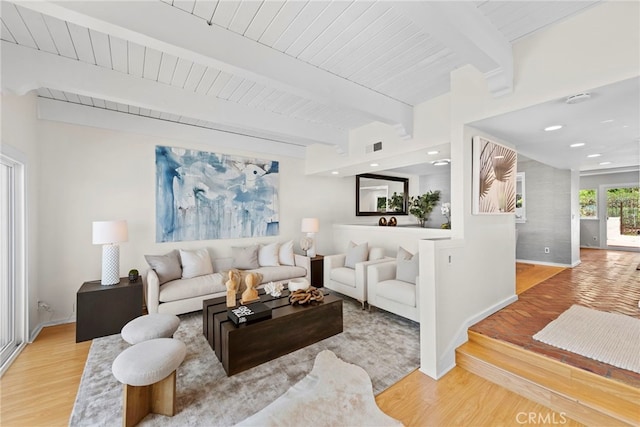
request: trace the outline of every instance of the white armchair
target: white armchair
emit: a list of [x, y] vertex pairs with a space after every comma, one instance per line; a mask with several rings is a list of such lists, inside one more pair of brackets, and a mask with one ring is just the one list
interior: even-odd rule
[[397, 261], [392, 261], [368, 266], [368, 301], [370, 305], [396, 314], [414, 321], [419, 322], [419, 294], [418, 277], [415, 278], [415, 282], [411, 283], [406, 281], [397, 279]]
[[384, 256], [384, 248], [371, 248], [368, 253], [369, 260], [355, 263], [354, 268], [350, 268], [346, 263], [348, 254], [324, 255], [324, 285], [325, 287], [360, 301], [364, 310], [367, 299], [367, 267], [374, 264], [391, 261], [394, 258]]

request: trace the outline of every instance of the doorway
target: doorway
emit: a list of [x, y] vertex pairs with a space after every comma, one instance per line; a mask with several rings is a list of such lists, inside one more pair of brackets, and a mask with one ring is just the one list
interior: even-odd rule
[[26, 342], [26, 284], [24, 247], [25, 249], [24, 216], [24, 164], [4, 154], [0, 154], [0, 373], [4, 371]]
[[640, 249], [640, 190], [638, 186], [616, 186], [618, 187], [606, 189], [606, 245], [608, 249], [624, 248], [627, 249]]

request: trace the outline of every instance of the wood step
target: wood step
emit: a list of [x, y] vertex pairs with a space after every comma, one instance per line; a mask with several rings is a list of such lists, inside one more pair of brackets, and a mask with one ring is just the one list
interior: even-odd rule
[[563, 412], [570, 418], [588, 425], [640, 425], [640, 389], [618, 381], [606, 378], [535, 353], [511, 344], [490, 338], [484, 335], [469, 331], [469, 341], [456, 350], [456, 358], [457, 364], [473, 373], [498, 384], [558, 412]]

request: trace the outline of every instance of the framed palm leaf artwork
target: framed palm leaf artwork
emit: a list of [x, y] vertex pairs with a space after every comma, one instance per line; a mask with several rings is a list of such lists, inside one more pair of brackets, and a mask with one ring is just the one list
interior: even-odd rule
[[517, 155], [515, 150], [482, 137], [476, 135], [473, 139], [473, 162], [472, 166], [473, 182], [473, 214], [515, 214], [516, 202], [516, 189]]

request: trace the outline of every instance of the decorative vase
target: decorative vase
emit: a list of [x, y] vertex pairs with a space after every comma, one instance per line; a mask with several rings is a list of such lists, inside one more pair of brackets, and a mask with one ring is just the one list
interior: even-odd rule
[[387, 221], [385, 217], [381, 217], [378, 222], [378, 225], [381, 226], [385, 226], [387, 225]]
[[139, 276], [139, 274], [138, 270], [134, 269], [133, 269], [129, 271], [128, 276], [130, 282], [134, 282], [138, 280]]
[[391, 217], [388, 222], [387, 225], [390, 226], [396, 226], [397, 224], [397, 219], [395, 217]]

